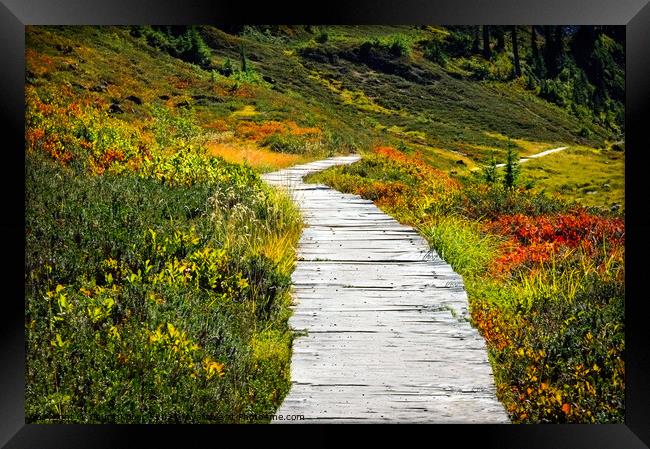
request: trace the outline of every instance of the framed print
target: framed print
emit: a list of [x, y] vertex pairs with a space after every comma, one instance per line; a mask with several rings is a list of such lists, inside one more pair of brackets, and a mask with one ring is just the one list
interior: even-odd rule
[[274, 4], [257, 6], [228, 2], [60, 2], [3, 0], [0, 10], [4, 68], [1, 72], [6, 165], [3, 228], [9, 236], [3, 273], [9, 291], [3, 304], [0, 442], [6, 447], [122, 447], [183, 442], [198, 435], [209, 441], [227, 425], [300, 424], [432, 424], [437, 435], [494, 447], [641, 448], [648, 446], [648, 351], [645, 345], [644, 269], [650, 223], [645, 205], [646, 138], [642, 118], [647, 109], [650, 8], [645, 0], [618, 3], [502, 0], [478, 6], [471, 2], [337, 2], [309, 10]]

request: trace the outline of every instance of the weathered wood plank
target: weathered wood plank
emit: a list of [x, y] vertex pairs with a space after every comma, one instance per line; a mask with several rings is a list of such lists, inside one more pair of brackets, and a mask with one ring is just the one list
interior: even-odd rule
[[354, 163], [358, 156], [332, 158], [263, 175], [266, 182], [287, 188], [301, 210], [307, 225], [299, 242], [297, 266], [292, 276], [294, 312], [289, 322], [292, 328], [305, 332], [294, 340], [291, 372], [292, 387], [279, 410], [279, 414], [303, 414], [306, 421], [272, 421], [278, 422], [383, 422], [508, 423], [507, 415], [496, 397], [491, 367], [488, 362], [484, 340], [468, 322], [467, 297], [461, 277], [433, 251], [429, 250], [427, 243], [413, 228], [403, 225], [386, 215], [371, 202], [354, 195], [341, 193], [322, 185], [306, 185], [301, 179], [306, 175], [335, 165]]

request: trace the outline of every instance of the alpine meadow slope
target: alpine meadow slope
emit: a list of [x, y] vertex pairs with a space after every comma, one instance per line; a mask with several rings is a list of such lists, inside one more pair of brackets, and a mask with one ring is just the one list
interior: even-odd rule
[[[624, 410], [624, 91], [624, 28], [604, 26], [238, 26], [26, 27], [25, 229], [26, 416], [29, 423], [151, 423], [268, 422], [290, 388], [292, 332], [288, 324], [296, 246], [304, 224], [289, 195], [262, 182], [260, 174], [337, 155], [360, 154], [361, 162], [313, 175], [311, 179], [371, 200], [399, 221], [414, 227], [463, 278], [469, 296], [471, 322], [486, 340], [499, 397], [514, 422], [622, 422]], [[515, 161], [557, 147], [569, 148], [518, 165]]]

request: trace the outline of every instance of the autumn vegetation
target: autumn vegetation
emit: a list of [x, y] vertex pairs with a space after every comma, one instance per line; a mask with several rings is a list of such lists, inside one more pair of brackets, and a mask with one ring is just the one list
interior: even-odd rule
[[[205, 135], [191, 111], [171, 109], [164, 105], [150, 105], [140, 120], [123, 120], [112, 114], [102, 92], [75, 97], [68, 88], [52, 82], [41, 82], [26, 87], [26, 293], [27, 377], [26, 412], [28, 421], [49, 423], [94, 422], [141, 423], [241, 422], [256, 421], [274, 412], [288, 390], [291, 334], [287, 326], [290, 279], [294, 257], [294, 247], [301, 229], [301, 218], [289, 198], [265, 185], [250, 166], [229, 163], [208, 154]], [[50, 75], [51, 58], [29, 51], [28, 69]]]
[[417, 156], [406, 156], [391, 147], [378, 147], [360, 163], [312, 175], [309, 179], [373, 200], [384, 210], [402, 222], [415, 226], [432, 246], [464, 279], [469, 298], [472, 321], [486, 339], [497, 383], [498, 394], [514, 422], [620, 422], [623, 417], [624, 379], [624, 223], [621, 217], [603, 214], [544, 194], [511, 187], [508, 182], [487, 183], [481, 173], [459, 181], [432, 167]]
[[[625, 148], [623, 44], [617, 27], [252, 26], [26, 27], [25, 236], [26, 421], [48, 423], [167, 423], [250, 422], [275, 412], [290, 387], [291, 332], [288, 326], [291, 275], [302, 221], [290, 198], [260, 181], [259, 173], [339, 154], [361, 153], [362, 162], [314, 175], [311, 180], [368, 198], [402, 222], [414, 226], [463, 277], [468, 292], [472, 322], [486, 339], [500, 399], [514, 422], [623, 422], [625, 389], [623, 164]], [[566, 145], [568, 150], [518, 164], [519, 157]]]

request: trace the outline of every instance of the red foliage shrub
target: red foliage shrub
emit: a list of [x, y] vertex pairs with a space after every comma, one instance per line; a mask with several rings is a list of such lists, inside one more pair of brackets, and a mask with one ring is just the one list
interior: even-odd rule
[[398, 200], [398, 197], [404, 193], [408, 188], [404, 183], [398, 182], [388, 182], [374, 181], [367, 185], [360, 186], [357, 190], [356, 194], [373, 201], [377, 201], [379, 205], [389, 206], [394, 206]]
[[207, 128], [212, 129], [216, 131], [222, 132], [227, 131], [229, 130], [229, 126], [227, 122], [225, 120], [221, 119], [216, 119], [205, 125], [203, 125]]
[[495, 272], [507, 272], [520, 265], [531, 265], [549, 261], [552, 256], [569, 249], [579, 248], [587, 254], [596, 255], [604, 246], [610, 250], [615, 251], [624, 244], [624, 221], [619, 218], [609, 218], [592, 215], [581, 209], [576, 209], [566, 213], [547, 216], [530, 217], [522, 214], [510, 215], [504, 215], [486, 225], [486, 231], [508, 237], [510, 241], [504, 246], [505, 254], [494, 262]]

